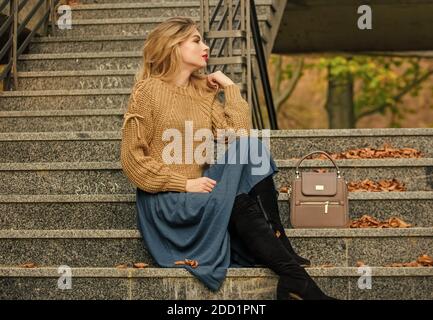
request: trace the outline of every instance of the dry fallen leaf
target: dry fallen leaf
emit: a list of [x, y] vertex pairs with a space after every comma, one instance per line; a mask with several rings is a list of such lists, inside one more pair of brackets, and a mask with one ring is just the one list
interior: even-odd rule
[[368, 215], [363, 215], [362, 217], [358, 219], [352, 220], [350, 224], [350, 228], [407, 228], [411, 226], [411, 224], [409, 224], [404, 221], [403, 220], [396, 217], [393, 217], [383, 222], [376, 219]]
[[402, 191], [406, 191], [406, 188], [404, 184], [395, 179], [389, 180], [381, 180], [378, 182], [373, 181], [369, 179], [364, 179], [366, 180], [353, 182], [348, 182], [347, 187], [348, 185], [348, 191], [351, 192], [361, 191], [370, 192], [389, 192], [396, 191], [400, 192]]
[[361, 267], [365, 265], [366, 264], [362, 261], [357, 261], [356, 264], [357, 267]]
[[392, 263], [385, 266], [387, 267], [432, 267], [433, 265], [433, 258], [425, 254], [419, 256], [416, 261], [413, 261], [405, 263]]
[[30, 263], [25, 263], [21, 265], [20, 266], [20, 267], [25, 268], [36, 268], [36, 264], [35, 263], [29, 262]]
[[[395, 158], [421, 158], [422, 156], [421, 152], [413, 148], [393, 148], [389, 143], [384, 143], [383, 148], [372, 148], [368, 147], [364, 148], [351, 149], [340, 153], [328, 153], [332, 158], [337, 160], [342, 159], [360, 159]], [[322, 154], [318, 155], [313, 155], [308, 157], [307, 159], [311, 159], [324, 160], [328, 159], [325, 155]]]
[[178, 265], [189, 265], [193, 268], [197, 268], [198, 266], [198, 261], [196, 260], [192, 260], [187, 259], [183, 260], [175, 261], [175, 264]]
[[115, 267], [121, 269], [128, 268], [128, 264], [120, 264]]
[[139, 268], [139, 269], [148, 267], [150, 265], [146, 263], [134, 263], [133, 266], [135, 268]]
[[419, 257], [418, 256], [417, 262], [423, 266], [433, 266], [433, 258], [425, 254], [424, 254]]
[[396, 217], [393, 217], [388, 220], [388, 224], [389, 224], [391, 228], [406, 228], [411, 227], [411, 224], [409, 224], [404, 221], [403, 220]]
[[288, 193], [289, 188], [287, 187], [281, 187], [279, 190], [280, 193]]

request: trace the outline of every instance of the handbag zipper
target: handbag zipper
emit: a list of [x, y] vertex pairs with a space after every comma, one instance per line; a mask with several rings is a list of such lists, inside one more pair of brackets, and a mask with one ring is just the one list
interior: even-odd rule
[[328, 208], [329, 204], [338, 204], [336, 205], [340, 204], [340, 202], [330, 201], [314, 202], [304, 201], [303, 203], [301, 200], [300, 204], [311, 204], [315, 205], [320, 204], [324, 204], [325, 206], [325, 214], [329, 213], [328, 212]]

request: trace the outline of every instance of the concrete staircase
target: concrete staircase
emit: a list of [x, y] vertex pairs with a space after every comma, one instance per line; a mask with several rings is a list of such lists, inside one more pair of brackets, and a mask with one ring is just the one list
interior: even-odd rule
[[[0, 299], [275, 299], [277, 276], [266, 267], [229, 269], [227, 279], [218, 293], [212, 293], [184, 269], [172, 268], [158, 268], [142, 243], [136, 227], [135, 188], [122, 173], [120, 162], [120, 130], [145, 34], [156, 23], [172, 15], [186, 15], [198, 18], [198, 2], [166, 1], [156, 5], [151, 1], [80, 1], [84, 4], [73, 8], [74, 29], [59, 32], [56, 37], [45, 37], [32, 41], [31, 54], [20, 56], [19, 92], [0, 92], [0, 269]], [[272, 132], [271, 151], [281, 172], [274, 178], [278, 188], [287, 186], [294, 175], [295, 158], [317, 149], [336, 152], [358, 147], [381, 147], [385, 141], [396, 147], [413, 147], [423, 152], [424, 159], [408, 159], [337, 160], [347, 180], [397, 178], [406, 184], [408, 192], [350, 193], [350, 216], [355, 219], [367, 213], [382, 220], [396, 215], [415, 226], [408, 229], [353, 229], [299, 230], [290, 228], [287, 194], [280, 194], [279, 203], [286, 232], [300, 253], [311, 258], [314, 267], [307, 269], [327, 293], [342, 299], [433, 299], [433, 268], [388, 268], [382, 266], [395, 262], [409, 262], [424, 253], [433, 255], [433, 129], [361, 129], [357, 130], [280, 130]], [[372, 290], [360, 290], [357, 284], [360, 275], [355, 265], [360, 259], [372, 267]], [[262, 28], [272, 28], [272, 1], [256, 1]], [[72, 290], [58, 290], [59, 268], [62, 264], [72, 268]], [[144, 269], [117, 269], [116, 265], [143, 261], [151, 266]], [[330, 167], [327, 161], [309, 160], [303, 163], [305, 167]], [[18, 266], [30, 262], [36, 263], [37, 268], [23, 268]]]

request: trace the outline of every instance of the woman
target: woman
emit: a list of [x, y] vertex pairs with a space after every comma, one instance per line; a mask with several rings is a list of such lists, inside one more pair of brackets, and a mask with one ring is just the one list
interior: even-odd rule
[[[200, 74], [199, 70], [206, 67], [209, 47], [204, 44], [194, 22], [190, 18], [173, 17], [160, 24], [148, 34], [143, 50], [143, 62], [131, 94], [122, 129], [121, 162], [124, 173], [137, 188], [138, 225], [146, 247], [159, 266], [185, 268], [213, 291], [218, 291], [225, 277], [228, 267], [252, 266], [262, 264], [270, 268], [280, 276], [277, 288], [277, 299], [329, 299], [315, 284], [301, 265], [310, 263], [295, 253], [284, 233], [279, 216], [275, 186], [272, 177], [278, 170], [268, 150], [260, 140], [249, 136], [251, 122], [249, 105], [243, 98], [237, 85], [220, 71], [207, 75]], [[232, 130], [227, 148], [214, 164], [213, 141], [221, 130]], [[225, 105], [221, 104], [216, 98], [220, 87], [224, 89]], [[199, 132], [204, 133], [205, 143], [196, 138]], [[238, 156], [249, 161], [238, 161]], [[262, 172], [253, 174], [254, 169]], [[262, 152], [259, 160], [259, 148]]]

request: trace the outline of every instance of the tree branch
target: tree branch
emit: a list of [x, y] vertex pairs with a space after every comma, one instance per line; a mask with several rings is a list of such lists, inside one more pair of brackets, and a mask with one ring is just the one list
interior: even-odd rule
[[295, 71], [292, 78], [291, 78], [289, 83], [285, 90], [276, 98], [276, 102], [275, 104], [277, 109], [277, 113], [278, 113], [281, 107], [284, 102], [292, 93], [296, 87], [297, 84], [301, 76], [304, 64], [304, 58], [301, 58], [296, 61]]
[[275, 89], [275, 94], [277, 97], [280, 93], [280, 88], [282, 76], [282, 72], [281, 68], [282, 64], [282, 56], [280, 55], [278, 55], [276, 60], [275, 75], [274, 87]]
[[[396, 95], [395, 95], [393, 99], [395, 102], [399, 102], [403, 97], [405, 95], [411, 90], [419, 84], [424, 81], [433, 74], [433, 70], [430, 70], [427, 72], [422, 76], [414, 80], [410, 83], [404, 88]], [[392, 105], [389, 103], [384, 103], [378, 107], [374, 109], [363, 112], [356, 116], [356, 121], [357, 121], [361, 118], [375, 113], [381, 111], [385, 110], [387, 108]]]

